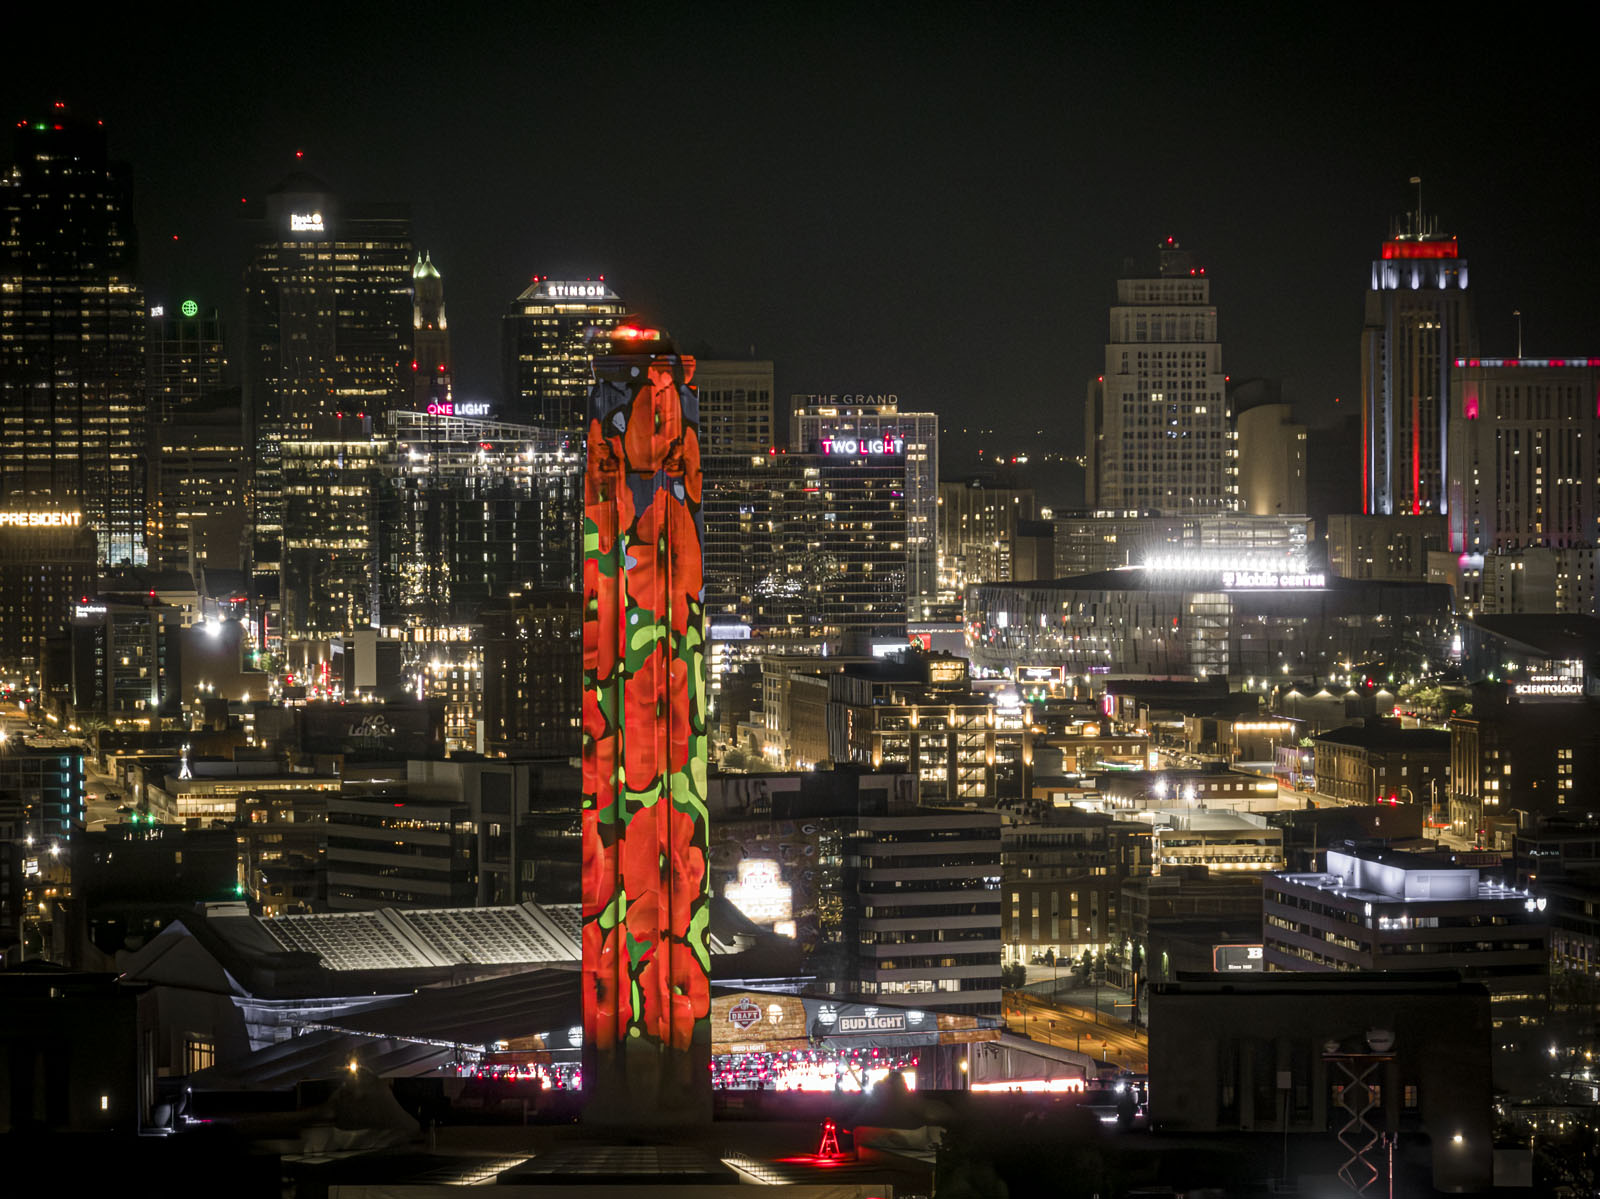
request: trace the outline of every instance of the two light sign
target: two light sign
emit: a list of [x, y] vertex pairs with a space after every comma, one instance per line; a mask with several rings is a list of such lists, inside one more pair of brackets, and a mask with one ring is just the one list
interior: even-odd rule
[[824, 437], [820, 439], [821, 453], [829, 455], [863, 455], [876, 456], [898, 454], [904, 451], [904, 439], [893, 434], [875, 438], [867, 437]]

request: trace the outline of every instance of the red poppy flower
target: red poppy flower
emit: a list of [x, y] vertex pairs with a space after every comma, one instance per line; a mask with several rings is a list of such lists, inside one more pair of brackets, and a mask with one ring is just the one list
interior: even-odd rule
[[670, 362], [658, 360], [650, 364], [646, 385], [637, 393], [631, 406], [623, 439], [623, 449], [628, 471], [652, 475], [661, 469], [673, 447], [681, 438], [684, 424], [682, 406]]
[[689, 758], [690, 735], [697, 731], [692, 726], [692, 705], [689, 687], [689, 665], [681, 658], [674, 657], [669, 664], [670, 679], [669, 770], [676, 772], [685, 769]]
[[665, 756], [666, 697], [664, 693], [668, 678], [664, 646], [657, 644], [646, 655], [636, 670], [623, 681], [625, 775], [627, 786], [637, 791], [643, 790], [662, 772]]
[[710, 1010], [709, 979], [699, 960], [687, 945], [674, 943], [670, 957], [672, 993], [672, 1030], [671, 1043], [674, 1048], [688, 1049], [692, 1040], [695, 1022], [707, 1016]]
[[[621, 862], [623, 885], [629, 900], [630, 931], [636, 940], [646, 941], [647, 922], [654, 922], [649, 941], [659, 940], [661, 931], [686, 936], [694, 902], [705, 892], [706, 869], [704, 852], [697, 847], [695, 819], [687, 813], [673, 809], [665, 797], [652, 806], [635, 812], [629, 820], [624, 838]], [[635, 903], [642, 905], [638, 922], [633, 921]]]
[[583, 889], [583, 915], [585, 919], [596, 916], [610, 904], [618, 888], [618, 848], [615, 840], [608, 840], [603, 830], [603, 824], [595, 811], [584, 811], [582, 824], [583, 846], [582, 885]]
[[613, 1049], [627, 1024], [632, 1019], [631, 988], [623, 985], [618, 973], [620, 963], [619, 934], [616, 929], [602, 930], [597, 921], [586, 921], [583, 926], [584, 970], [584, 1028], [593, 1035], [595, 1048], [603, 1051]]
[[599, 540], [599, 552], [606, 555], [612, 552], [617, 534], [631, 526], [634, 514], [631, 490], [626, 486], [624, 466], [620, 454], [621, 438], [603, 436], [599, 420], [590, 420], [587, 441], [587, 461], [585, 473], [585, 516], [595, 523]]
[[666, 467], [668, 473], [683, 479], [688, 496], [696, 505], [702, 501], [702, 473], [698, 438], [695, 428], [686, 425], [680, 444], [675, 447]]
[[698, 960], [688, 946], [678, 941], [659, 948], [645, 963], [640, 975], [640, 986], [643, 1003], [641, 1018], [648, 1031], [676, 1049], [688, 1049], [692, 1041], [695, 1023], [709, 1013], [710, 1004], [709, 982]]
[[608, 680], [616, 669], [617, 660], [622, 655], [620, 641], [623, 636], [619, 615], [621, 584], [618, 576], [602, 573], [598, 560], [589, 555], [584, 561], [584, 612], [583, 631], [584, 669], [600, 681]]
[[609, 726], [600, 708], [598, 695], [593, 690], [585, 688], [582, 702], [583, 726], [582, 761], [582, 777], [583, 795], [594, 797], [596, 813], [608, 808], [615, 802], [616, 787], [617, 743], [615, 730]]
[[[686, 504], [663, 489], [653, 496], [650, 503], [638, 516], [634, 541], [629, 548], [635, 564], [628, 573], [628, 592], [640, 605], [647, 605], [660, 617], [665, 618], [670, 607], [672, 629], [680, 635], [687, 630], [691, 603], [700, 599], [704, 585], [702, 548], [692, 512]], [[665, 555], [661, 551], [661, 541], [665, 539]]]

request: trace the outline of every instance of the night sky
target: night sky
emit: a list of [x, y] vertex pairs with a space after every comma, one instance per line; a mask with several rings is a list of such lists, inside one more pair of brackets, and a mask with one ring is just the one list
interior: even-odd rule
[[1098, 372], [1113, 281], [1126, 256], [1149, 260], [1157, 240], [1173, 235], [1209, 268], [1229, 374], [1277, 376], [1302, 415], [1320, 424], [1355, 402], [1367, 267], [1395, 215], [1415, 202], [1408, 176], [1423, 176], [1426, 207], [1463, 240], [1486, 354], [1515, 352], [1513, 307], [1524, 310], [1527, 355], [1600, 354], [1591, 244], [1600, 162], [1587, 38], [1551, 25], [1422, 24], [1375, 11], [1360, 19], [1213, 4], [1113, 15], [1079, 4], [1047, 17], [1029, 7], [627, 6], [130, 6], [124, 23], [70, 25], [47, 5], [17, 23], [0, 92], [9, 121], [36, 117], [58, 99], [107, 122], [114, 155], [134, 163], [145, 284], [153, 303], [193, 295], [235, 313], [244, 251], [235, 214], [293, 168], [295, 150], [346, 199], [409, 201], [418, 238], [444, 274], [460, 398], [496, 398], [500, 313], [533, 274], [607, 277], [632, 307], [691, 347], [776, 360], [779, 392], [897, 392], [904, 406], [938, 410], [950, 431], [981, 422], [1018, 447], [1080, 448], [1085, 379]]

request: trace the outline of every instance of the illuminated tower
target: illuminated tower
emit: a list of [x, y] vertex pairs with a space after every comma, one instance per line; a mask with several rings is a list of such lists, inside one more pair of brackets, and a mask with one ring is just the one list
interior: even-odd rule
[[939, 421], [935, 413], [901, 411], [894, 396], [855, 397], [858, 401], [873, 400], [878, 402], [842, 404], [834, 397], [811, 395], [795, 398], [799, 404], [791, 418], [791, 447], [807, 453], [821, 454], [835, 462], [854, 457], [873, 462], [904, 462], [904, 588], [908, 616], [924, 620], [937, 594], [939, 446]]
[[247, 425], [254, 451], [252, 554], [256, 576], [279, 576], [286, 537], [282, 445], [287, 440], [315, 440], [319, 430], [347, 416], [366, 417], [377, 428], [384, 413], [410, 400], [413, 320], [412, 303], [414, 260], [409, 209], [395, 204], [355, 205], [344, 203], [325, 183], [297, 171], [268, 193], [262, 212], [253, 217], [255, 250], [245, 273], [246, 322], [244, 392]]
[[581, 430], [591, 379], [591, 331], [607, 331], [625, 319], [623, 300], [604, 282], [603, 276], [598, 280], [566, 281], [538, 278], [514, 300], [503, 321], [505, 419], [569, 430]]
[[1221, 360], [1216, 307], [1212, 303], [1206, 269], [1169, 237], [1160, 248], [1158, 274], [1118, 279], [1102, 375], [1089, 385], [1086, 434], [1087, 502], [1091, 508], [1175, 513], [1232, 511], [1237, 505], [1236, 455]]
[[693, 359], [676, 355], [664, 335], [620, 325], [610, 335], [609, 353], [595, 357], [588, 403], [584, 537], [583, 858], [584, 1081], [589, 1121], [629, 1126], [706, 1121], [710, 1119], [709, 918], [705, 643], [703, 613], [701, 475]]
[[47, 119], [17, 124], [13, 165], [0, 171], [0, 508], [77, 511], [96, 534], [100, 558], [108, 564], [144, 562], [145, 492], [144, 304], [136, 276], [137, 261], [130, 172], [125, 164], [109, 161], [106, 131], [99, 122], [76, 119], [59, 103]]
[[440, 405], [451, 405], [451, 364], [450, 341], [445, 310], [442, 277], [431, 261], [431, 255], [418, 255], [413, 272], [413, 384], [412, 407], [417, 411], [439, 410]]
[[1378, 514], [1443, 513], [1447, 508], [1445, 489], [1450, 370], [1453, 359], [1477, 354], [1477, 339], [1468, 284], [1468, 264], [1460, 255], [1456, 237], [1438, 234], [1436, 223], [1423, 215], [1419, 206], [1382, 246], [1381, 258], [1372, 262], [1362, 342], [1362, 465], [1363, 511]]

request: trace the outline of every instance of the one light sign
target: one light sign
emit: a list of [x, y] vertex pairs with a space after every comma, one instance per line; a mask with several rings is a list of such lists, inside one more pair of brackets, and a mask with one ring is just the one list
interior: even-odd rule
[[464, 417], [487, 417], [490, 412], [490, 404], [486, 402], [465, 402], [437, 401], [429, 403], [426, 410], [429, 415]]

